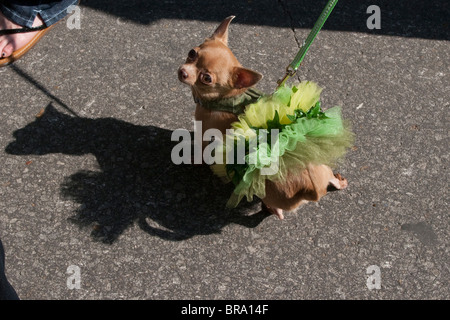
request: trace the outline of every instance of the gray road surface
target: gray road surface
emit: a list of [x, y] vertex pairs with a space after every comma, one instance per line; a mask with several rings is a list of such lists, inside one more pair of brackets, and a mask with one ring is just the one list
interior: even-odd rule
[[[221, 20], [232, 14], [237, 16], [230, 28], [230, 46], [243, 65], [265, 74], [258, 88], [271, 92], [327, 1], [266, 0], [262, 1], [151, 1], [135, 0], [118, 2], [91, 0], [81, 2], [81, 28], [70, 30], [65, 19], [26, 56], [12, 66], [0, 69], [0, 236], [6, 248], [6, 274], [22, 299], [449, 299], [449, 137], [450, 63], [449, 3], [445, 1], [341, 1], [309, 51], [298, 74], [298, 80], [313, 80], [323, 87], [322, 106], [341, 105], [356, 134], [355, 146], [337, 170], [350, 181], [346, 191], [330, 193], [318, 203], [307, 204], [280, 221], [263, 213], [257, 200], [229, 211], [224, 207], [232, 188], [215, 178], [207, 167], [173, 164], [170, 159], [172, 131], [180, 127], [192, 131], [194, 105], [189, 88], [177, 81], [176, 71], [190, 49], [210, 35]], [[375, 3], [381, 9], [381, 29], [368, 30], [366, 8]], [[79, 288], [72, 280], [78, 271], [80, 276]]]

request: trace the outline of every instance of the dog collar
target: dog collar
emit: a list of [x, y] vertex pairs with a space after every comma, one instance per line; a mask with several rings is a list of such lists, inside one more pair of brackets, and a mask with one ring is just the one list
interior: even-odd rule
[[229, 112], [238, 115], [244, 112], [245, 107], [250, 104], [255, 103], [263, 94], [262, 92], [254, 88], [249, 88], [243, 93], [237, 96], [226, 98], [206, 101], [198, 99], [197, 97], [194, 97], [194, 101], [203, 107], [210, 110], [215, 111], [220, 111]]

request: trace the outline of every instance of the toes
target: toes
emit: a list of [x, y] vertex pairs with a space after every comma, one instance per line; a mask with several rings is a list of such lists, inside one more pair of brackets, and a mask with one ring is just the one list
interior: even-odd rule
[[4, 40], [0, 40], [0, 58], [2, 58], [6, 57], [6, 53], [4, 53], [4, 49], [7, 44], [7, 41], [3, 39]]
[[13, 54], [14, 48], [13, 44], [8, 37], [3, 37], [3, 38], [0, 42], [0, 58], [5, 58], [10, 56]]
[[284, 218], [283, 211], [282, 209], [278, 209], [278, 208], [274, 210], [273, 214], [277, 216], [280, 220], [283, 220]]
[[13, 52], [13, 46], [10, 44], [8, 44], [2, 49], [1, 54], [1, 58], [3, 58], [11, 56]]
[[327, 191], [332, 191], [345, 189], [348, 185], [348, 183], [347, 179], [342, 177], [341, 174], [337, 173], [335, 175], [334, 173], [334, 178], [331, 179], [327, 188]]
[[348, 182], [346, 178], [342, 177], [341, 174], [337, 173], [336, 175], [335, 173], [335, 177], [339, 180], [339, 186], [340, 188], [338, 189], [344, 189], [348, 186]]
[[283, 210], [279, 208], [274, 208], [270, 207], [263, 203], [262, 202], [262, 207], [263, 209], [271, 214], [275, 215], [281, 220], [283, 220], [284, 219]]
[[339, 181], [340, 185], [340, 189], [344, 189], [347, 188], [348, 184], [347, 178], [346, 180], [345, 178]]

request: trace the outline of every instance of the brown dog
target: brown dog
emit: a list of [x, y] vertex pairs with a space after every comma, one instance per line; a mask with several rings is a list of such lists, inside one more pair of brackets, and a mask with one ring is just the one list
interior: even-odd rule
[[[251, 88], [263, 77], [260, 73], [242, 67], [228, 46], [228, 27], [234, 16], [230, 16], [223, 21], [215, 31], [211, 37], [206, 39], [201, 45], [190, 50], [186, 61], [178, 70], [178, 77], [181, 82], [190, 85], [196, 105], [195, 120], [202, 122], [202, 135], [207, 130], [213, 128], [218, 129], [223, 133], [230, 128], [232, 123], [238, 120], [237, 115], [243, 112], [245, 105], [255, 102], [260, 95]], [[303, 203], [309, 201], [317, 201], [326, 194], [330, 185], [337, 189], [344, 189], [347, 185], [347, 180], [342, 178], [339, 174], [334, 175], [330, 167], [323, 165], [310, 165], [305, 169], [290, 172], [286, 180], [274, 182], [266, 179], [266, 196], [262, 201], [265, 209], [283, 219], [283, 210], [293, 210]]]
[[185, 63], [178, 70], [178, 74], [179, 80], [191, 86], [194, 99], [197, 105], [195, 112], [195, 119], [202, 122], [202, 134], [207, 130], [213, 128], [219, 129], [223, 133], [231, 127], [231, 123], [237, 121], [237, 114], [208, 107], [208, 102], [221, 100], [241, 95], [249, 88], [256, 84], [262, 77], [262, 75], [254, 71], [242, 67], [227, 45], [228, 41], [228, 27], [234, 16], [230, 16], [222, 22], [211, 37], [206, 39], [203, 44], [190, 50]]

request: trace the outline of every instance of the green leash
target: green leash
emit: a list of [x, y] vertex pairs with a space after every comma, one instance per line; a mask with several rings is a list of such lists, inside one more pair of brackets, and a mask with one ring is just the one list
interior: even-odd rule
[[287, 80], [291, 77], [295, 75], [295, 74], [302, 62], [309, 48], [334, 8], [338, 1], [339, 0], [329, 0], [327, 4], [316, 22], [313, 28], [309, 34], [306, 40], [293, 60], [286, 69], [286, 73], [284, 77], [277, 81], [278, 85], [277, 89], [284, 85]]

